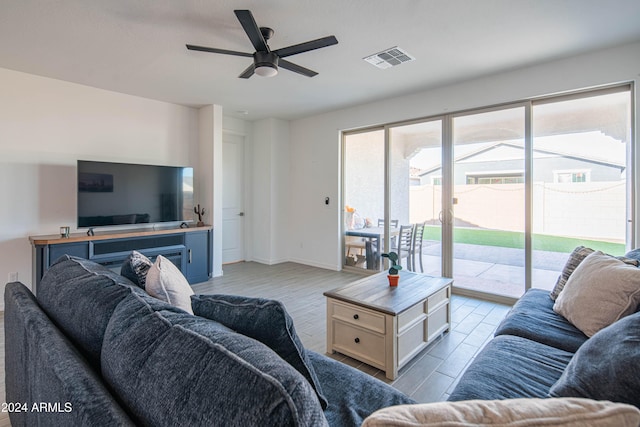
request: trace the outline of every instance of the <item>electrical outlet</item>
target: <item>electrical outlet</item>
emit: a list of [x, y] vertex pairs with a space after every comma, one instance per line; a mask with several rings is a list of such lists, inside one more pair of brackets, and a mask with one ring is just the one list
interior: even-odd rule
[[8, 275], [8, 282], [14, 282], [18, 281], [18, 272], [10, 272]]

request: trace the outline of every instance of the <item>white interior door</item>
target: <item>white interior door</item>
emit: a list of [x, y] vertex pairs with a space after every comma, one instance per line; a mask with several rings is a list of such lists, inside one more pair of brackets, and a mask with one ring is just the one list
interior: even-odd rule
[[230, 263], [244, 260], [244, 141], [244, 137], [239, 135], [225, 134], [223, 138], [223, 189], [222, 256], [222, 263]]

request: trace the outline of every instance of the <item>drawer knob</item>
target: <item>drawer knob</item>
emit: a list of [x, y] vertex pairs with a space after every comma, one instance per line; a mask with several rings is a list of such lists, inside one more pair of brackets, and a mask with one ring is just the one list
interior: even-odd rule
[[354, 343], [359, 343], [360, 341], [360, 340], [357, 336], [354, 341], [356, 342]]
[[353, 317], [356, 321], [357, 320], [359, 319], [359, 315], [358, 314], [354, 314]]

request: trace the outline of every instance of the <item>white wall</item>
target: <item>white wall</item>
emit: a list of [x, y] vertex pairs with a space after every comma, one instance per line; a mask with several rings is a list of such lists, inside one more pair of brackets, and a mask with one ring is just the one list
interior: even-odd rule
[[[291, 169], [290, 204], [297, 209], [290, 219], [290, 246], [297, 251], [291, 258], [302, 263], [336, 269], [341, 269], [340, 242], [340, 164], [340, 131], [451, 112], [620, 82], [636, 81], [636, 99], [640, 72], [640, 42], [551, 62], [401, 97], [386, 100], [297, 120], [291, 122]], [[333, 202], [328, 209], [323, 206], [324, 196], [330, 196]], [[636, 109], [635, 123], [640, 122], [640, 109]], [[638, 154], [636, 150], [636, 164], [640, 165]]]
[[267, 264], [274, 264], [286, 261], [296, 257], [289, 252], [290, 217], [295, 214], [290, 212], [289, 207], [290, 195], [289, 122], [277, 119], [265, 119], [252, 123], [252, 208], [249, 214], [250, 226], [252, 230], [251, 239], [252, 260]]
[[0, 201], [0, 281], [3, 290], [9, 274], [17, 271], [19, 280], [28, 286], [32, 285], [32, 253], [28, 235], [57, 234], [61, 225], [71, 225], [74, 232], [76, 221], [76, 160], [80, 159], [191, 166], [198, 168], [198, 111], [195, 109], [93, 88], [4, 69], [0, 69]]

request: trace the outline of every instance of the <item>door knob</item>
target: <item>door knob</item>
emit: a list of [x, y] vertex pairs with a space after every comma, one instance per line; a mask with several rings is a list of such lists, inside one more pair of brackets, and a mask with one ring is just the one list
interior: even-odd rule
[[245, 215], [244, 212], [241, 212], [237, 215], [240, 216], [244, 216]]

